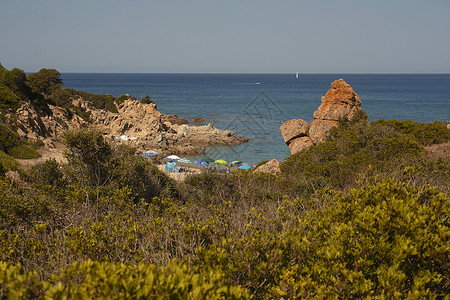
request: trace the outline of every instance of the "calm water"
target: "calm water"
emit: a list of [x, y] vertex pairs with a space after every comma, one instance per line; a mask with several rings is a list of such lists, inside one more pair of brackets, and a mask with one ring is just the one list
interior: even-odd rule
[[[313, 113], [321, 103], [321, 98], [328, 90], [332, 81], [342, 78], [353, 87], [362, 100], [362, 107], [369, 116], [370, 120], [387, 119], [411, 120], [422, 122], [430, 122], [435, 120], [446, 121], [450, 120], [450, 74], [425, 75], [417, 74], [369, 74], [301, 74], [297, 80], [294, 74], [133, 74], [63, 73], [62, 77], [66, 87], [98, 94], [111, 94], [115, 96], [129, 94], [139, 99], [148, 94], [157, 105], [160, 112], [164, 114], [176, 114], [187, 118], [201, 116], [209, 122], [214, 122], [215, 127], [222, 129], [230, 129], [243, 136], [252, 138], [252, 142], [233, 147], [209, 147], [206, 154], [215, 159], [222, 158], [228, 161], [239, 159], [251, 164], [263, 160], [275, 158], [282, 160], [290, 154], [289, 149], [284, 143], [278, 128], [283, 121], [295, 118], [301, 118], [308, 122], [312, 121]], [[253, 150], [259, 150], [256, 155]]]

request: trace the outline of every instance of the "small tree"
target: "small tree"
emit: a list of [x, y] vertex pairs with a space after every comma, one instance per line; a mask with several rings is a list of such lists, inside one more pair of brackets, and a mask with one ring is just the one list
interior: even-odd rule
[[144, 95], [146, 96], [142, 97], [140, 101], [145, 104], [147, 104], [154, 103], [152, 102], [154, 101], [150, 100], [150, 96], [148, 95]]
[[64, 143], [69, 150], [66, 154], [70, 166], [72, 170], [72, 176], [75, 178], [84, 179], [86, 184], [99, 187], [107, 183], [109, 178], [108, 165], [111, 158], [112, 148], [106, 141], [100, 132], [92, 130], [83, 129], [83, 130], [72, 131], [66, 132], [63, 136]]
[[53, 69], [48, 69], [42, 68], [39, 72], [30, 74], [27, 78], [27, 84], [31, 89], [33, 93], [40, 94], [47, 98], [50, 96], [54, 89], [63, 85], [62, 79], [60, 78], [61, 74], [57, 70]]

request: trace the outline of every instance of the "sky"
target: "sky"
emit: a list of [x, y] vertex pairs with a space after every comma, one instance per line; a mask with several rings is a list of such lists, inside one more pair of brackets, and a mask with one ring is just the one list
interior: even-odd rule
[[122, 72], [157, 73], [399, 73], [450, 73], [450, 0], [277, 0], [121, 0], [0, 0], [0, 63], [8, 69], [17, 67], [29, 72], [35, 72], [42, 68], [54, 68], [61, 72]]

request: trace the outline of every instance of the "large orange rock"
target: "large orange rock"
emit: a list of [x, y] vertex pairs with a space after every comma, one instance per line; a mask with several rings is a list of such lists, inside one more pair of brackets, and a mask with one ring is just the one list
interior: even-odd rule
[[339, 123], [339, 119], [344, 118], [352, 119], [361, 108], [361, 101], [359, 97], [350, 85], [346, 83], [342, 78], [333, 82], [330, 89], [321, 100], [321, 104], [318, 109], [314, 112], [314, 120], [309, 126], [307, 122], [300, 119], [295, 119], [284, 122], [280, 129], [282, 135], [292, 154], [299, 152], [315, 144], [322, 142], [325, 138], [328, 131]]
[[310, 137], [306, 136], [302, 137], [300, 137], [292, 140], [289, 145], [289, 147], [291, 151], [291, 155], [292, 155], [301, 151], [308, 148], [313, 145], [313, 143]]
[[332, 120], [328, 120], [314, 119], [312, 123], [311, 124], [309, 132], [309, 136], [314, 144], [320, 143], [324, 140], [327, 133], [331, 128], [337, 126], [339, 122], [337, 121]]
[[322, 103], [319, 107], [314, 113], [314, 119], [331, 120], [337, 121], [341, 118], [352, 116], [356, 110], [360, 109], [361, 101], [359, 97], [350, 85], [346, 83], [343, 79], [340, 79], [335, 81], [331, 84], [331, 88], [322, 99]]
[[290, 141], [298, 137], [306, 136], [308, 132], [309, 126], [309, 124], [305, 121], [301, 119], [294, 119], [285, 122], [280, 126], [280, 130], [285, 142], [289, 145]]

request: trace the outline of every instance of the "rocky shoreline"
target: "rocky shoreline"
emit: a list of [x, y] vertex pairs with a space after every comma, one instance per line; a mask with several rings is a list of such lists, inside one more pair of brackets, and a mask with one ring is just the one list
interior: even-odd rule
[[175, 115], [164, 115], [160, 113], [155, 103], [143, 103], [130, 97], [117, 107], [118, 113], [100, 109], [95, 109], [91, 103], [80, 98], [72, 100], [73, 105], [81, 111], [89, 114], [89, 120], [85, 120], [75, 114], [71, 114], [61, 107], [49, 105], [52, 115], [46, 114], [27, 102], [23, 102], [21, 107], [8, 117], [13, 121], [19, 135], [30, 141], [42, 141], [47, 149], [54, 149], [60, 138], [64, 131], [88, 127], [92, 127], [103, 133], [106, 138], [114, 142], [125, 143], [135, 146], [140, 150], [155, 150], [161, 154], [193, 155], [202, 154], [204, 145], [235, 145], [249, 141], [249, 138], [242, 137], [229, 130], [219, 130], [211, 124], [200, 126], [190, 126], [188, 121]]

